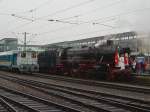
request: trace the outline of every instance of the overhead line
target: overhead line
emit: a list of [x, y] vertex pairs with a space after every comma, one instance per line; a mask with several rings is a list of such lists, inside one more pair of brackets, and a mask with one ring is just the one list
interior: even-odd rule
[[[74, 23], [67, 21], [63, 21], [61, 20], [67, 19], [71, 19], [72, 18], [82, 16], [80, 15], [81, 14], [77, 15], [65, 18], [61, 19], [58, 19], [60, 20], [56, 22], [59, 22], [73, 24], [77, 24], [73, 22]], [[111, 5], [121, 2], [123, 0], [119, 0], [119, 1], [114, 2], [110, 4], [106, 5], [106, 8]], [[85, 2], [83, 2], [77, 5], [79, 6], [88, 2], [95, 1], [93, 0], [89, 0]], [[67, 8], [65, 9], [63, 10], [65, 10], [69, 9]], [[57, 13], [57, 12], [58, 11], [54, 12]], [[103, 6], [102, 8], [104, 8]], [[98, 7], [97, 9], [99, 9]], [[60, 11], [62, 11], [61, 9]], [[75, 4], [75, 6], [76, 6], [76, 5]], [[70, 6], [70, 8], [71, 8], [71, 7]], [[73, 6], [73, 8], [74, 8], [74, 7]], [[96, 9], [95, 8], [95, 10], [96, 10]], [[36, 18], [36, 20], [37, 20], [37, 19]]]
[[11, 14], [11, 16], [19, 18], [30, 21], [35, 21], [32, 19], [21, 16], [19, 16], [15, 14]]
[[[15, 17], [19, 18], [30, 21], [36, 21], [32, 18], [29, 18], [17, 15], [19, 13], [33, 12], [34, 11], [38, 9], [43, 6], [43, 5], [48, 3], [50, 0], [48, 0], [47, 1], [34, 8], [27, 11], [20, 12], [11, 14], [4, 13], [0, 13], [0, 15], [6, 15]], [[52, 1], [54, 0], [51, 0]]]
[[76, 8], [89, 3], [94, 1], [96, 0], [86, 0], [88, 1], [81, 2], [78, 4], [73, 5], [67, 8], [65, 8], [61, 10], [59, 10], [50, 14], [48, 14], [48, 15], [37, 18], [37, 19], [41, 19], [47, 17], [55, 15], [59, 13], [64, 13], [66, 11]]
[[[60, 12], [59, 11], [57, 11], [55, 13], [60, 13], [61, 11], [63, 11], [63, 10], [65, 11], [65, 10], [67, 10], [71, 8], [71, 9], [76, 7], [79, 7], [80, 6], [89, 3], [89, 2], [93, 2], [94, 0], [89, 0], [85, 2], [82, 2], [71, 7], [68, 7], [68, 8], [64, 9], [63, 10], [60, 10]], [[64, 20], [64, 19], [69, 19], [69, 18], [78, 17], [82, 15], [76, 15], [71, 17], [68, 17], [68, 18], [59, 19], [59, 21]], [[121, 0], [117, 1], [117, 2], [114, 2], [111, 4], [108, 5], [109, 6], [109, 5], [112, 5], [121, 1]], [[63, 23], [69, 23], [69, 21]], [[34, 20], [35, 21], [38, 19], [36, 18], [36, 20]], [[49, 0], [47, 2], [44, 2], [47, 3]], [[34, 9], [36, 9], [34, 8]], [[33, 23], [31, 22], [31, 23]], [[43, 3], [44, 4], [44, 3]], [[41, 4], [42, 5], [42, 4]], [[54, 14], [54, 13], [53, 13]], [[28, 19], [28, 18], [27, 18]], [[32, 20], [33, 21], [33, 20]], [[70, 23], [71, 23], [71, 22]], [[27, 25], [28, 25], [28, 24]]]
[[[17, 14], [22, 13], [27, 13], [32, 12], [41, 8], [42, 6], [47, 5], [48, 2], [50, 2], [50, 0], [48, 0], [47, 1], [41, 4], [36, 7], [25, 11], [15, 13]], [[52, 1], [54, 0], [51, 0]]]
[[[135, 13], [141, 11], [149, 10], [150, 8], [145, 8], [143, 9], [137, 9], [132, 11], [124, 12], [111, 16], [106, 17], [97, 19], [94, 20], [95, 21], [103, 20], [103, 19], [115, 17], [123, 15], [127, 15], [133, 13]], [[29, 24], [33, 23], [34, 22], [30, 22], [19, 26], [16, 27], [19, 28], [23, 26], [23, 27]], [[83, 24], [84, 23], [88, 23], [92, 21], [94, 21], [92, 20], [89, 21], [81, 23]], [[44, 34], [44, 31], [43, 33], [39, 33], [41, 34]], [[45, 33], [49, 33], [47, 32], [45, 32]], [[79, 25], [81, 25], [80, 23]], [[63, 28], [64, 28], [64, 27], [63, 26]], [[61, 29], [61, 28], [60, 27], [60, 29]], [[51, 31], [50, 30], [50, 32], [51, 32]]]
[[84, 13], [82, 13], [72, 16], [60, 19], [61, 20], [70, 19], [79, 17], [83, 16], [87, 14], [89, 15], [90, 13], [94, 14], [92, 13], [96, 11], [96, 10], [103, 11], [99, 9], [103, 9], [109, 7], [110, 8], [112, 6], [122, 2], [126, 0], [118, 0], [114, 2], [101, 7], [88, 11]]
[[[68, 21], [63, 21], [61, 20], [70, 19], [76, 17], [82, 16], [80, 15], [81, 14], [77, 15], [65, 18], [59, 19], [60, 20], [56, 22], [59, 22], [73, 24], [78, 24], [74, 22], [73, 23]], [[119, 0], [119, 1], [114, 2], [110, 4], [106, 5], [106, 9], [108, 7], [121, 2], [123, 0]], [[97, 9], [102, 9], [100, 8], [98, 8], [94, 10], [93, 11], [97, 10]], [[89, 0], [85, 2], [91, 2], [91, 0], [89, 1]], [[89, 22], [85, 22], [83, 23], [87, 23]], [[104, 7], [101, 8], [104, 8], [105, 7], [104, 5]], [[92, 12], [91, 10], [90, 12]], [[55, 13], [57, 13], [56, 11]], [[88, 13], [87, 11], [86, 13]], [[92, 0], [92, 1], [93, 1], [94, 0]], [[83, 1], [83, 3], [84, 3], [84, 2]], [[80, 4], [81, 6], [81, 3]], [[61, 11], [61, 10], [60, 9], [60, 11]], [[38, 19], [39, 19], [39, 18], [38, 17]], [[37, 20], [37, 19], [36, 18], [36, 20]], [[81, 23], [80, 22], [80, 24], [81, 24]]]
[[[82, 24], [77, 24], [80, 25], [88, 23], [91, 23], [93, 21], [106, 20], [104, 19], [110, 18], [111, 20], [108, 20], [104, 22], [111, 21], [112, 20], [111, 18], [123, 15], [127, 15], [133, 13], [146, 10], [149, 9], [150, 9], [150, 8], [145, 8], [143, 9], [139, 9], [131, 11], [120, 13], [112, 16], [104, 17], [106, 18], [101, 18], [97, 19], [84, 22], [80, 23]], [[39, 35], [47, 34], [48, 33], [52, 33], [65, 28], [66, 27], [62, 27], [57, 29], [56, 29], [45, 32], [39, 33]], [[112, 26], [107, 25], [105, 24], [101, 24], [101, 22], [95, 22], [96, 23], [101, 25], [110, 27], [115, 28]], [[67, 27], [68, 28], [76, 27], [77, 26], [72, 26], [74, 25]], [[93, 23], [94, 23], [94, 22], [93, 22]]]
[[[135, 13], [147, 10], [150, 10], [150, 8], [145, 8], [141, 9], [138, 9], [126, 12], [124, 12], [110, 16], [106, 17], [103, 17], [98, 19], [86, 21], [81, 21], [81, 25], [83, 23], [91, 23], [93, 21], [97, 21], [109, 18], [111, 18], [124, 15], [130, 15], [131, 13]], [[60, 20], [62, 20], [61, 18]]]
[[8, 32], [18, 28], [18, 29], [21, 28], [22, 28], [29, 24], [33, 23], [34, 22], [30, 22], [23, 24], [19, 25], [14, 28], [9, 30], [10, 31], [5, 32], [4, 34], [8, 33]]
[[[52, 14], [55, 14], [60, 13], [64, 11], [69, 11], [67, 10], [72, 9], [86, 4], [92, 2], [96, 0], [88, 0], [80, 3], [67, 8], [57, 11], [53, 13]], [[43, 17], [35, 18], [37, 19], [33, 21], [38, 21], [36, 20], [44, 17], [45, 17], [44, 15]], [[30, 22], [29, 24], [33, 23], [34, 22]], [[48, 14], [48, 16], [49, 16], [49, 15]], [[27, 23], [27, 25], [28, 25], [28, 24]], [[21, 24], [21, 26], [22, 26], [22, 25]], [[23, 26], [24, 26], [24, 25], [23, 24]], [[18, 28], [18, 27], [17, 26], [17, 28]], [[50, 14], [50, 15], [51, 15], [51, 14]]]
[[[37, 35], [42, 35], [50, 33], [53, 33], [59, 30], [63, 30], [67, 28], [66, 27], [63, 27], [59, 28], [52, 30], [40, 33]], [[114, 27], [109, 25], [103, 24], [100, 22], [99, 23], [95, 23], [95, 26], [97, 24], [104, 26], [111, 27], [112, 28]], [[77, 26], [82, 25], [87, 23], [83, 23], [81, 24], [68, 26], [67, 29], [69, 28], [69, 29], [74, 27]], [[92, 24], [94, 24], [94, 23], [95, 22], [91, 23]], [[110, 19], [109, 21], [111, 21]]]
[[[48, 0], [47, 1], [34, 8], [29, 11], [34, 11], [41, 8], [42, 6], [47, 5], [48, 2], [50, 2], [50, 0]], [[54, 0], [51, 0], [52, 1]]]

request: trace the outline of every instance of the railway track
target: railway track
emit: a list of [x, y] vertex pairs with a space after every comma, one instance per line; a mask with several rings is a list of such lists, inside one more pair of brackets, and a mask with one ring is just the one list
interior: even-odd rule
[[1, 97], [0, 98], [0, 112], [17, 112], [17, 110], [13, 107]]
[[87, 106], [93, 110], [96, 111], [116, 112], [126, 112], [130, 111], [143, 112], [150, 112], [150, 102], [147, 102], [134, 99], [117, 96], [101, 93], [97, 93], [93, 91], [84, 90], [73, 88], [57, 85], [48, 84], [39, 82], [38, 81], [28, 80], [24, 80], [19, 78], [7, 76], [5, 76], [2, 78], [12, 81], [28, 86], [43, 92], [47, 94], [62, 98], [71, 102], [71, 103], [75, 103], [83, 106]]
[[83, 84], [88, 85], [98, 86], [110, 88], [122, 90], [125, 90], [130, 91], [143, 93], [148, 94], [150, 94], [150, 88], [136, 85], [117, 83], [107, 82], [102, 81], [88, 80], [73, 78], [64, 76], [50, 75], [35, 73], [37, 74], [33, 74], [33, 76], [38, 77], [49, 79], [52, 79], [60, 81], [65, 81], [73, 83]]
[[[121, 90], [130, 91], [142, 93], [146, 94], [150, 94], [150, 88], [146, 86], [134, 85], [128, 84], [118, 83], [110, 82], [102, 81], [88, 80], [76, 78], [73, 78], [65, 76], [61, 76], [46, 74], [35, 73], [31, 75], [33, 76], [31, 77], [35, 77], [54, 80], [60, 81], [64, 81], [74, 83], [87, 85], [91, 86], [91, 85], [100, 87], [104, 87], [113, 89], [117, 89]], [[27, 74], [22, 74], [22, 75], [27, 76]], [[14, 74], [16, 75], [20, 75], [21, 74]], [[7, 73], [6, 71], [5, 73]], [[10, 73], [9, 71], [8, 73]]]
[[28, 94], [22, 93], [21, 92], [12, 90], [7, 88], [1, 87], [0, 88], [0, 95], [1, 99], [0, 101], [4, 103], [1, 104], [5, 106], [2, 107], [5, 107], [4, 110], [5, 108], [4, 112], [5, 112], [6, 109], [6, 112], [65, 112], [65, 110], [68, 111], [74, 111], [72, 110], [67, 110], [66, 108], [62, 107], [58, 108], [58, 105], [54, 104], [51, 103], [43, 99], [36, 97], [33, 96]]

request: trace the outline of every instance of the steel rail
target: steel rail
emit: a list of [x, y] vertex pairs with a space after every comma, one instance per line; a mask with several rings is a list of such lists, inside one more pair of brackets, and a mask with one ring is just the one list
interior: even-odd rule
[[[105, 95], [105, 96], [96, 98], [95, 96], [95, 98], [92, 96], [85, 94], [81, 93], [83, 94], [79, 94], [79, 92], [77, 94], [77, 91], [78, 91], [83, 92], [83, 91], [88, 93], [90, 91], [86, 91], [78, 89], [66, 87], [55, 85], [48, 84], [35, 81], [31, 80], [25, 80], [18, 78], [17, 79], [13, 79], [13, 81], [19, 82], [19, 83], [30, 86], [40, 90], [43, 88], [50, 89], [48, 90], [52, 89], [56, 91], [57, 89], [57, 92], [62, 92], [69, 93], [75, 95], [87, 97], [92, 99], [102, 101], [106, 103], [107, 101], [107, 103], [112, 105], [115, 106], [127, 108], [131, 110], [150, 112], [149, 108], [145, 106], [140, 106], [140, 105], [133, 103], [135, 102], [139, 102], [138, 100], [132, 99], [125, 99], [128, 100], [130, 101], [127, 101], [131, 103], [126, 103], [120, 102], [111, 98], [108, 98], [108, 96], [106, 97], [107, 96], [104, 94], [102, 95]], [[51, 93], [47, 90], [42, 90], [43, 91], [49, 94], [53, 94]], [[66, 89], [67, 89], [76, 91], [76, 92], [65, 90]], [[59, 95], [58, 95], [55, 93], [56, 96], [61, 96]], [[98, 94], [93, 92], [92, 94], [95, 93], [93, 94]], [[38, 88], [40, 87], [42, 88], [40, 88], [40, 89]], [[61, 88], [66, 88], [64, 89]], [[111, 94], [110, 96], [112, 97]], [[117, 97], [116, 95], [115, 98]], [[143, 102], [146, 103], [148, 102]]]

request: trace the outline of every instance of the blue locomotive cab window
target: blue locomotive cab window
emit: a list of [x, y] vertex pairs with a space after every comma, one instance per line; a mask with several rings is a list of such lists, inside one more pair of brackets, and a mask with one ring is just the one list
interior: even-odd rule
[[22, 58], [25, 58], [26, 57], [26, 53], [24, 52], [22, 52], [21, 55]]

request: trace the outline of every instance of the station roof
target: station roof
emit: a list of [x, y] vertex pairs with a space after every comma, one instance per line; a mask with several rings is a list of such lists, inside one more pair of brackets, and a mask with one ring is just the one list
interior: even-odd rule
[[122, 33], [112, 34], [103, 36], [93, 37], [84, 39], [69, 41], [67, 41], [55, 43], [45, 45], [45, 47], [57, 46], [70, 45], [80, 43], [84, 43], [93, 42], [97, 43], [96, 42], [101, 40], [112, 39], [112, 38], [115, 39], [120, 39], [126, 37], [135, 36], [138, 34], [136, 32], [132, 31], [128, 32], [124, 32]]

